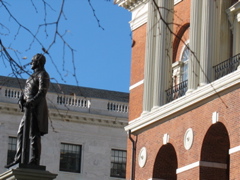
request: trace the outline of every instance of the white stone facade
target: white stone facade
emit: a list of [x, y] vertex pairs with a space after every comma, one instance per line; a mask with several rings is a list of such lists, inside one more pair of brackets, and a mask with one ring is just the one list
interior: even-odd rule
[[[70, 92], [63, 91], [65, 95], [53, 91], [54, 88], [50, 88], [49, 92], [47, 95], [50, 117], [49, 118], [49, 133], [42, 137], [42, 152], [40, 164], [45, 166], [48, 171], [58, 174], [56, 180], [117, 180], [117, 178], [110, 177], [111, 161], [111, 150], [113, 149], [126, 150], [126, 145], [127, 135], [123, 128], [123, 127], [127, 125], [128, 111], [128, 93], [123, 93], [85, 88], [81, 88], [73, 95], [66, 95]], [[8, 141], [8, 137], [16, 137], [18, 126], [23, 114], [18, 108], [17, 102], [18, 98], [14, 96], [16, 92], [20, 91], [15, 80], [10, 78], [0, 77], [0, 135], [0, 140], [1, 144], [0, 149], [0, 174], [8, 170], [3, 167], [7, 163]], [[74, 173], [59, 171], [60, 155], [60, 147], [61, 143], [66, 143], [80, 145], [82, 146], [81, 173]], [[68, 97], [68, 102], [67, 102], [61, 104], [58, 97]], [[63, 85], [68, 91], [78, 87]], [[79, 96], [79, 91], [85, 96]], [[75, 101], [79, 98], [85, 101]], [[107, 99], [105, 94], [110, 98]], [[10, 82], [7, 81], [9, 78]]]

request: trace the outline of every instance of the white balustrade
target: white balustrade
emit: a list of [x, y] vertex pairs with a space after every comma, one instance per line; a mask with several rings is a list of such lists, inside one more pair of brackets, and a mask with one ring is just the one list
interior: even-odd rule
[[107, 107], [108, 111], [113, 111], [117, 112], [128, 113], [128, 105], [126, 104], [114, 102], [108, 102]]
[[58, 95], [57, 100], [57, 104], [61, 105], [72, 106], [86, 108], [90, 107], [89, 106], [88, 100], [86, 98], [73, 96], [62, 96]]
[[5, 97], [15, 99], [19, 99], [22, 93], [20, 90], [12, 89], [5, 89]]

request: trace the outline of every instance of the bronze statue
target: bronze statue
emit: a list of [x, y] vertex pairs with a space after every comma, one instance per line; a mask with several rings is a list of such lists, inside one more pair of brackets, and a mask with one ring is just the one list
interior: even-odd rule
[[[31, 68], [34, 72], [27, 80], [23, 93], [19, 100], [19, 106], [22, 111], [24, 111], [24, 114], [19, 126], [17, 138], [17, 150], [14, 161], [4, 167], [8, 168], [18, 163], [27, 164], [39, 165], [40, 161], [41, 149], [41, 136], [48, 133], [48, 109], [46, 99], [46, 94], [48, 90], [50, 82], [49, 76], [44, 67], [46, 60], [43, 54], [36, 54], [32, 59]], [[31, 152], [31, 158], [29, 162], [29, 147]]]

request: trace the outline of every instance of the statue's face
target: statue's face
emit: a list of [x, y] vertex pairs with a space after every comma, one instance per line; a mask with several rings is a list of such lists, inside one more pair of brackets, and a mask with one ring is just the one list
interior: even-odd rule
[[31, 68], [32, 70], [36, 69], [39, 65], [39, 62], [38, 61], [34, 56], [31, 63]]

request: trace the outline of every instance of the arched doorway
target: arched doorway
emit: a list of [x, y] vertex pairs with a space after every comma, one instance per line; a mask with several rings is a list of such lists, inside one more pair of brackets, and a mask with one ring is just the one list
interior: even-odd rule
[[219, 122], [210, 127], [206, 134], [202, 145], [201, 154], [200, 178], [200, 179], [223, 180], [228, 180], [229, 178], [229, 151], [230, 145], [229, 138], [227, 130], [223, 124]]
[[177, 178], [176, 172], [177, 166], [177, 159], [176, 152], [174, 148], [171, 144], [166, 144], [161, 147], [156, 157], [153, 170], [153, 178], [159, 179], [176, 180]]

